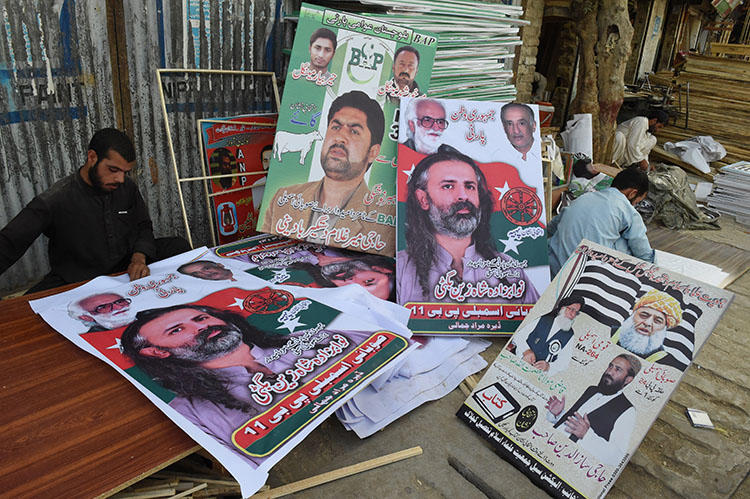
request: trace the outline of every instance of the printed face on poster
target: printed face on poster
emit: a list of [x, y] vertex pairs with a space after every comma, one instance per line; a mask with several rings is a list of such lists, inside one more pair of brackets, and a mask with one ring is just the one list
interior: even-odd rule
[[375, 314], [350, 314], [333, 307], [321, 293], [316, 300], [308, 295], [319, 290], [275, 286], [248, 274], [231, 259], [221, 259], [209, 252], [196, 259], [193, 254], [183, 262], [175, 261], [172, 269], [139, 281], [104, 288], [85, 285], [56, 298], [55, 305], [40, 311], [45, 320], [77, 345], [118, 369], [167, 415], [214, 456], [242, 483], [244, 495], [249, 495], [262, 485], [267, 471], [301, 439], [408, 347], [408, 339], [367, 322]]
[[537, 484], [556, 497], [602, 497], [613, 484], [677, 386], [682, 375], [732, 301], [733, 294], [584, 240], [528, 315], [457, 415], [497, 447], [499, 454], [523, 471]]
[[222, 244], [254, 235], [260, 203], [263, 195], [266, 176], [271, 155], [277, 115], [253, 115], [199, 121], [208, 171], [210, 176], [246, 173], [250, 174], [245, 176], [226, 176], [211, 180], [209, 189], [214, 221], [218, 234], [218, 242]]
[[263, 200], [258, 227], [260, 231], [331, 246], [390, 256], [395, 254], [395, 160], [400, 96], [421, 95], [428, 86], [437, 40], [434, 35], [350, 14], [303, 4], [293, 47], [267, 184], [268, 195]]
[[538, 128], [538, 108], [526, 105], [423, 98], [419, 99], [403, 98], [401, 102], [398, 155], [398, 206], [397, 301], [413, 311], [409, 327], [421, 334], [471, 334], [488, 335], [512, 333], [534, 304], [549, 282], [540, 139]]
[[316, 288], [329, 288], [340, 287], [352, 284], [358, 284], [373, 296], [384, 300], [395, 301], [395, 262], [393, 258], [321, 246], [316, 244], [291, 240], [280, 236], [262, 235], [250, 239], [214, 248], [216, 255], [223, 258], [229, 258], [247, 264], [246, 272], [272, 283], [278, 284]]

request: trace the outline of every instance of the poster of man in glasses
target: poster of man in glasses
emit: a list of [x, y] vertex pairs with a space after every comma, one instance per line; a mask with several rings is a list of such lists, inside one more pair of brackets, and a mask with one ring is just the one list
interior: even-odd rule
[[[518, 111], [519, 104], [424, 98], [402, 98], [398, 157], [397, 302], [413, 310], [409, 327], [423, 334], [506, 334], [513, 331], [549, 283], [541, 160], [530, 161], [541, 154], [537, 127], [523, 126], [528, 162], [520, 164], [514, 126], [507, 126], [505, 117]], [[538, 109], [523, 104], [524, 122], [537, 122]]]

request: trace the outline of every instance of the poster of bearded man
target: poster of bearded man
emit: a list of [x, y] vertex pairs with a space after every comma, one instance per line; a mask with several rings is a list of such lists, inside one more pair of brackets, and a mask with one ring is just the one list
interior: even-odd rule
[[[512, 333], [549, 283], [542, 172], [540, 155], [540, 140], [529, 140], [528, 162], [517, 167], [512, 146], [499, 150], [496, 145], [508, 142], [501, 118], [503, 108], [515, 104], [427, 98], [402, 98], [399, 131], [397, 207], [397, 301], [411, 310], [410, 328], [419, 334], [442, 335], [507, 335]], [[532, 119], [537, 119], [538, 108], [524, 105]], [[536, 129], [529, 129], [530, 139], [538, 135]]]

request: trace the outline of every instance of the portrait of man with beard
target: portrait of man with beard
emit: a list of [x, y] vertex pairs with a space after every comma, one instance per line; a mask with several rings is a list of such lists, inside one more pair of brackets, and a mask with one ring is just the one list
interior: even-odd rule
[[[305, 222], [304, 229], [317, 224], [324, 212], [327, 217], [326, 228], [346, 228], [352, 238], [357, 234], [366, 234], [372, 230], [377, 231], [385, 245], [381, 252], [392, 255], [395, 233], [391, 226], [372, 222], [374, 205], [371, 201], [370, 190], [365, 180], [365, 175], [380, 151], [384, 130], [384, 115], [380, 105], [363, 92], [355, 90], [341, 95], [332, 102], [327, 116], [328, 124], [320, 155], [320, 163], [325, 175], [322, 179], [305, 183], [280, 187], [273, 196], [264, 216], [262, 232], [273, 233], [276, 222], [288, 214], [294, 223], [301, 219]], [[394, 216], [394, 208], [392, 204], [378, 209], [378, 213]], [[323, 244], [329, 243], [323, 239], [310, 236], [305, 241]]]
[[[234, 156], [229, 149], [222, 147], [215, 149], [211, 155], [209, 163], [210, 169], [212, 175], [228, 175], [236, 172], [237, 169], [236, 160]], [[232, 177], [225, 177], [214, 180], [220, 184], [221, 188], [226, 189], [231, 188], [236, 179]]]
[[[474, 160], [449, 146], [443, 144], [436, 153], [425, 157], [415, 167], [408, 183], [405, 220], [406, 249], [397, 253], [398, 280], [397, 285], [397, 303], [451, 301], [450, 297], [436, 298], [434, 291], [439, 280], [449, 274], [455, 283], [485, 281], [488, 286], [511, 285], [524, 286], [525, 290], [520, 298], [491, 298], [492, 303], [535, 303], [540, 296], [524, 271], [519, 269], [518, 276], [501, 278], [487, 277], [486, 266], [470, 264], [499, 258], [504, 261], [511, 261], [510, 257], [497, 251], [490, 227], [490, 219], [493, 212], [493, 203], [484, 174]], [[482, 298], [471, 298], [471, 302], [489, 301]]]
[[597, 385], [588, 387], [577, 401], [565, 412], [565, 396], [559, 399], [553, 395], [547, 403], [547, 420], [568, 435], [570, 439], [580, 445], [604, 464], [615, 465], [620, 462], [629, 448], [630, 438], [635, 424], [636, 410], [623, 392], [624, 387], [631, 383], [641, 369], [641, 363], [635, 356], [628, 354], [621, 354], [612, 359]]
[[407, 133], [408, 139], [403, 143], [409, 148], [423, 154], [434, 154], [442, 142], [442, 136], [449, 123], [446, 119], [446, 113], [441, 103], [433, 99], [412, 99], [407, 106]]
[[642, 296], [634, 305], [632, 314], [619, 327], [612, 330], [612, 341], [617, 344], [647, 361], [669, 365], [682, 370], [684, 365], [676, 361], [669, 353], [665, 351], [663, 346], [667, 330], [676, 326], [682, 319], [682, 310], [677, 299], [664, 292], [653, 289]]
[[575, 296], [570, 296], [562, 299], [552, 311], [529, 323], [516, 331], [508, 345], [515, 347], [515, 354], [519, 358], [550, 375], [555, 374], [567, 368], [571, 359], [573, 349], [570, 341], [574, 336], [573, 323], [584, 304], [584, 298]]
[[71, 302], [68, 306], [68, 314], [73, 318], [80, 321], [89, 328], [87, 332], [92, 332], [116, 329], [127, 325], [135, 319], [136, 311], [130, 308], [132, 300], [115, 293], [99, 293]]
[[[418, 50], [411, 46], [403, 46], [396, 50], [394, 55], [392, 71], [393, 71], [393, 81], [398, 90], [406, 89], [411, 93], [415, 91], [419, 92], [419, 87], [415, 80], [418, 71], [420, 56]], [[400, 97], [395, 97], [388, 94], [387, 98], [390, 102], [398, 105], [400, 101]]]
[[[177, 397], [170, 401], [169, 405], [205, 432], [250, 461], [256, 462], [236, 449], [232, 442], [232, 433], [250, 419], [269, 408], [256, 403], [248, 386], [257, 373], [270, 378], [293, 367], [298, 358], [315, 356], [310, 344], [286, 349], [282, 355], [273, 357], [274, 350], [296, 340], [294, 333], [281, 337], [268, 336], [238, 313], [199, 305], [178, 305], [169, 307], [140, 311], [135, 321], [124, 330], [121, 339], [121, 350], [146, 374], [163, 387], [176, 393]], [[320, 347], [342, 339], [348, 340], [349, 344], [336, 359], [340, 358], [370, 335], [365, 332], [343, 332], [322, 330], [314, 338]]]

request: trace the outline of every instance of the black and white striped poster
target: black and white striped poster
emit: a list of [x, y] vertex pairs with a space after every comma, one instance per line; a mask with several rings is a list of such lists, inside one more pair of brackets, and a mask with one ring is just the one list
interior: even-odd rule
[[459, 411], [458, 416], [493, 444], [498, 453], [530, 477], [536, 484], [555, 497], [601, 497], [610, 489], [677, 386], [685, 370], [691, 364], [734, 297], [732, 293], [584, 240], [545, 292]]

